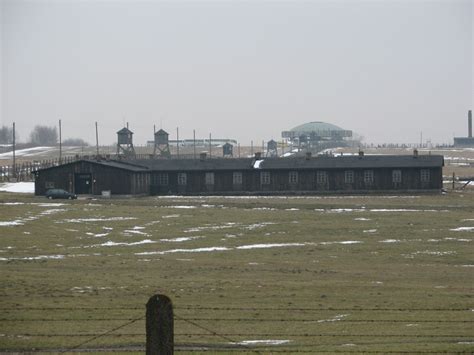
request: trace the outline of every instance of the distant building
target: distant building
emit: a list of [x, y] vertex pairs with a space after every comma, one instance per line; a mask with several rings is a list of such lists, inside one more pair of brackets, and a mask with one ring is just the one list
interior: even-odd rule
[[468, 110], [468, 136], [466, 137], [455, 137], [454, 140], [454, 146], [457, 147], [474, 147], [474, 139], [472, 135], [472, 110]]
[[351, 146], [355, 144], [352, 139], [353, 135], [351, 130], [345, 130], [335, 125], [328, 123], [317, 121], [300, 125], [288, 131], [282, 131], [282, 138], [286, 139], [289, 144], [314, 153], [330, 148]]
[[184, 195], [285, 194], [370, 193], [440, 191], [443, 185], [442, 170], [444, 159], [441, 155], [365, 156], [322, 156], [313, 157], [308, 153], [306, 157], [290, 158], [264, 158], [257, 154], [255, 158], [206, 158], [203, 154], [200, 159], [150, 159], [136, 160], [132, 163], [112, 160], [82, 160], [35, 171], [35, 195], [42, 195], [50, 188], [61, 188], [77, 194], [86, 194], [99, 195], [104, 191], [111, 191], [112, 195], [151, 195], [178, 194]]

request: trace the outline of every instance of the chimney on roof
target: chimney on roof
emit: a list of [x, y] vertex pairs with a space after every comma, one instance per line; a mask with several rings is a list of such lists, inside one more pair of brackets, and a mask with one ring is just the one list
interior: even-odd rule
[[361, 158], [364, 156], [364, 151], [360, 150], [359, 150], [358, 154], [360, 159]]
[[261, 158], [261, 152], [256, 152], [255, 154], [255, 158], [256, 160], [260, 160]]
[[307, 159], [305, 160], [310, 160], [312, 156], [312, 153], [310, 152], [306, 152], [305, 158]]
[[468, 113], [468, 137], [471, 138], [472, 138], [472, 110], [469, 110]]
[[419, 150], [415, 149], [413, 151], [413, 157], [416, 158], [418, 157], [418, 151]]
[[200, 153], [200, 160], [203, 161], [206, 159], [207, 155], [204, 151], [203, 153]]

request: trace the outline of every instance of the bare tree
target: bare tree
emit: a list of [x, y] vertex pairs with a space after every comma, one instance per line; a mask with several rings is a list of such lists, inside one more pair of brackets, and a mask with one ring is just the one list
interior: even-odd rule
[[[11, 127], [6, 126], [2, 126], [0, 129], [0, 144], [11, 144], [13, 141], [13, 131]], [[18, 134], [16, 134], [17, 138], [18, 141]]]
[[49, 146], [57, 144], [58, 139], [58, 135], [56, 127], [52, 127], [36, 125], [30, 135], [30, 141], [32, 144], [39, 145]]
[[89, 143], [80, 138], [69, 138], [65, 140], [61, 143], [65, 146], [89, 146]]

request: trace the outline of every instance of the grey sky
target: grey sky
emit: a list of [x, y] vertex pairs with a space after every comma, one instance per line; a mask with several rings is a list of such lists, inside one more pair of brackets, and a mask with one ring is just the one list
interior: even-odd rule
[[205, 2], [197, 1], [41, 1], [1, 0], [1, 107], [0, 125], [9, 125], [15, 120], [22, 139], [26, 140], [34, 124], [56, 125], [59, 118], [63, 120], [63, 137], [82, 137], [94, 143], [94, 122], [99, 121], [101, 143], [110, 143], [116, 140], [116, 133], [128, 120], [137, 145], [153, 138], [153, 124], [160, 125], [174, 138], [179, 125], [181, 138], [191, 138], [194, 127], [199, 137], [213, 136], [238, 139], [242, 143], [281, 138], [281, 131], [309, 121], [326, 121], [361, 134], [367, 142], [419, 142], [421, 130], [424, 137], [440, 143], [451, 143], [453, 135], [467, 135], [467, 110], [473, 107], [473, 58], [474, 6], [471, 0], [421, 1], [290, 1], [286, 2], [242, 1]]

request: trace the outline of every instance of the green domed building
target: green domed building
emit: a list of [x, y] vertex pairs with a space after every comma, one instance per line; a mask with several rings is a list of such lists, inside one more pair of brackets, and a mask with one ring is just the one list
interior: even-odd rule
[[350, 146], [354, 143], [352, 139], [352, 131], [343, 129], [335, 125], [329, 123], [318, 121], [310, 122], [297, 126], [290, 130], [282, 132], [282, 138], [286, 139], [289, 144], [313, 151], [320, 151], [329, 148]]

